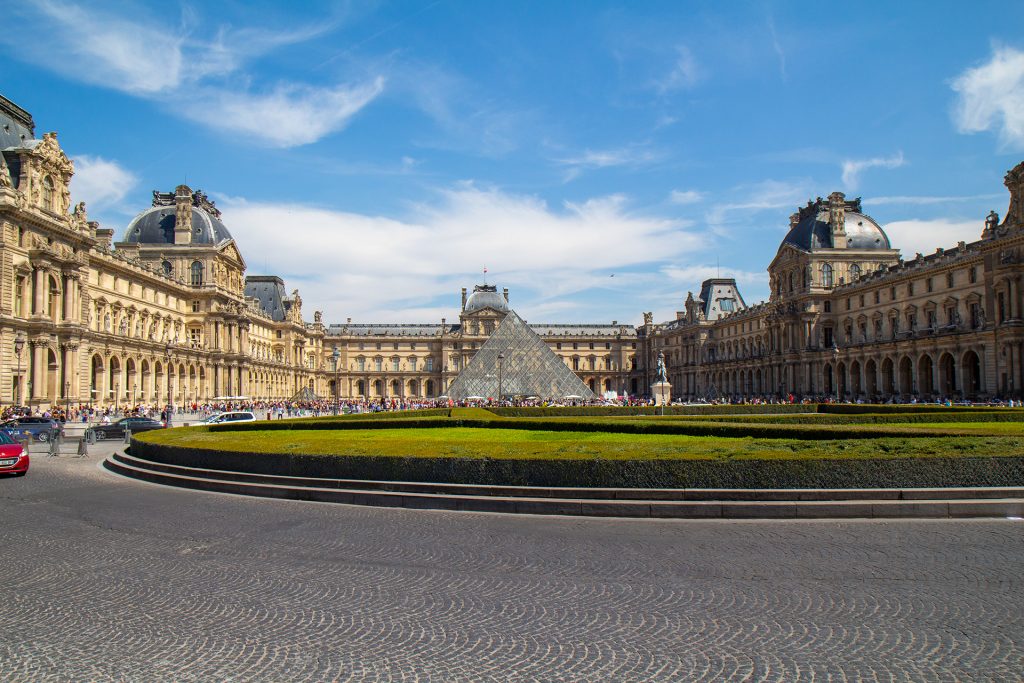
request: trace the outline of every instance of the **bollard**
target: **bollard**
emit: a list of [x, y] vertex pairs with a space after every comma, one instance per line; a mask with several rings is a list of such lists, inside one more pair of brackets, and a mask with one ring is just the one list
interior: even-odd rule
[[58, 455], [58, 451], [59, 445], [56, 437], [51, 435], [47, 443], [48, 447], [48, 456], [52, 457], [56, 457]]
[[96, 436], [94, 431], [92, 428], [88, 428], [85, 433], [84, 438], [90, 446], [96, 444]]
[[126, 428], [125, 431], [124, 444], [129, 445], [130, 445], [131, 441], [131, 436], [132, 436], [130, 428]]
[[87, 457], [88, 453], [87, 444], [87, 440], [85, 436], [79, 441], [78, 453], [78, 457]]

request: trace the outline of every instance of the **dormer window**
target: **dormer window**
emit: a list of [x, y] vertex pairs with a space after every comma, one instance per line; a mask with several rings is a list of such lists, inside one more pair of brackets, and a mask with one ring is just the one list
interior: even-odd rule
[[203, 263], [196, 261], [191, 264], [190, 273], [191, 271], [191, 282], [192, 286], [201, 286], [203, 283]]
[[54, 184], [52, 178], [48, 175], [43, 178], [42, 185], [42, 194], [43, 208], [50, 211], [54, 211]]
[[164, 260], [162, 263], [162, 268], [163, 272], [167, 277], [171, 277], [173, 272], [172, 263], [171, 265], [170, 261]]

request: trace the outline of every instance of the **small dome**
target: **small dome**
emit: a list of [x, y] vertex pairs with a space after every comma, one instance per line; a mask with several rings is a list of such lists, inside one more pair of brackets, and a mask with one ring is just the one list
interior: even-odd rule
[[[123, 241], [127, 243], [148, 244], [175, 244], [174, 233], [176, 222], [175, 194], [154, 192], [153, 206], [136, 216], [127, 227]], [[193, 193], [185, 185], [178, 188], [192, 195], [192, 229], [191, 244], [205, 246], [219, 244], [233, 238], [219, 217], [220, 213], [211, 201], [200, 190]]]
[[[791, 229], [784, 239], [782, 244], [791, 244], [805, 251], [833, 248], [831, 227], [827, 220], [829, 213], [825, 210], [805, 217]], [[863, 250], [874, 249], [887, 250], [891, 248], [889, 240], [883, 229], [871, 218], [863, 214], [851, 211], [845, 211], [845, 230], [847, 234], [847, 248]]]
[[497, 292], [496, 286], [488, 285], [475, 285], [472, 293], [468, 298], [463, 313], [468, 314], [486, 308], [490, 308], [503, 313], [509, 312], [508, 304], [503, 295]]

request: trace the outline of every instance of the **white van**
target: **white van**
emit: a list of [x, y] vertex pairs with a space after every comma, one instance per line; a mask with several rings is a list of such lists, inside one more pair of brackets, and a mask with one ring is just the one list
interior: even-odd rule
[[233, 411], [231, 412], [226, 412], [214, 415], [206, 419], [202, 424], [208, 425], [213, 424], [219, 424], [241, 422], [253, 422], [257, 420], [252, 412], [244, 411]]

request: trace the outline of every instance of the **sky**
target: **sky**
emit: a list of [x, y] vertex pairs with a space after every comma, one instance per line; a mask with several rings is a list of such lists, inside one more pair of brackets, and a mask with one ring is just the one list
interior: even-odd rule
[[151, 192], [186, 184], [213, 197], [252, 274], [277, 274], [302, 294], [306, 318], [321, 309], [326, 322], [434, 322], [458, 318], [460, 288], [484, 282], [510, 288], [511, 306], [530, 322], [640, 323], [644, 310], [667, 321], [706, 277], [735, 277], [748, 305], [768, 298], [767, 271], [797, 206], [837, 190], [857, 198], [907, 258], [978, 238], [989, 209], [1004, 214], [1009, 199], [1001, 178], [1024, 157], [1024, 2], [659, 2], [410, 0], [406, 2], [177, 2], [35, 0], [3, 3], [0, 93], [32, 113], [40, 134], [53, 130], [76, 167], [71, 194], [120, 239], [133, 217], [151, 205]]

